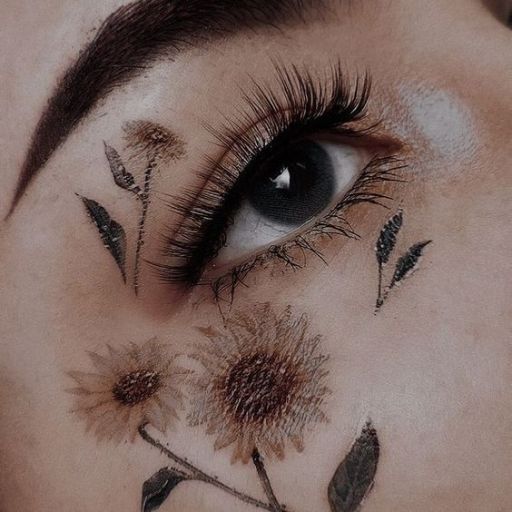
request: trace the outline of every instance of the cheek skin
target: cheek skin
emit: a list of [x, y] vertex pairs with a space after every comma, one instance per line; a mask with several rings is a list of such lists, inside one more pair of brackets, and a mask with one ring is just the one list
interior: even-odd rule
[[[61, 510], [69, 508], [86, 512], [96, 510], [127, 510], [140, 501], [141, 483], [166, 463], [157, 451], [148, 450], [141, 443], [113, 445], [107, 443], [98, 445], [94, 437], [85, 433], [84, 424], [69, 412], [74, 403], [65, 390], [75, 385], [65, 372], [74, 369], [90, 371], [87, 350], [105, 353], [107, 342], [115, 347], [134, 341], [139, 342], [155, 335], [173, 346], [175, 352], [183, 352], [195, 339], [184, 326], [198, 323], [189, 317], [157, 324], [142, 313], [133, 297], [133, 291], [123, 286], [117, 269], [101, 246], [82, 211], [80, 204], [72, 198], [67, 210], [76, 219], [81, 219], [76, 226], [57, 222], [51, 208], [32, 208], [31, 223], [21, 215], [12, 220], [6, 238], [10, 243], [2, 245], [2, 263], [0, 275], [3, 290], [9, 290], [2, 300], [1, 339], [11, 341], [1, 348], [0, 427], [2, 466], [19, 469], [7, 472], [2, 483], [2, 494], [16, 510], [38, 510], [43, 495], [45, 510]], [[204, 494], [178, 489], [173, 496], [173, 506], [186, 511], [194, 503], [202, 510]], [[180, 431], [172, 436], [176, 447], [190, 446], [197, 433], [188, 431], [184, 421]], [[225, 496], [221, 493], [207, 493], [210, 510], [225, 510]], [[211, 442], [197, 443], [187, 455], [192, 457], [197, 449], [201, 459], [211, 448]], [[90, 239], [98, 248], [85, 258], [84, 249]], [[92, 487], [95, 498], [90, 500]], [[27, 491], [27, 480], [32, 482]]]

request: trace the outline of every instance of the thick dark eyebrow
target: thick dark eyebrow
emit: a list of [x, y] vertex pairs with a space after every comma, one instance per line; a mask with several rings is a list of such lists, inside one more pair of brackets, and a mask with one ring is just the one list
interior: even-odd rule
[[311, 15], [319, 12], [325, 0], [140, 0], [121, 7], [107, 18], [92, 41], [86, 47], [60, 80], [34, 131], [20, 174], [8, 216], [12, 213], [33, 178], [44, 166], [59, 146], [63, 143], [78, 124], [92, 109], [100, 99], [139, 74], [144, 69], [163, 55], [171, 57], [181, 51], [196, 45], [206, 43], [220, 37], [263, 26], [278, 27], [304, 21]]

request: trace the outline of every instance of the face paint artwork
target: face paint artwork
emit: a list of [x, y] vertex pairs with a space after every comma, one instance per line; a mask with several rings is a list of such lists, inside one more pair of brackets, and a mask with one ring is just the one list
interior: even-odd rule
[[[133, 443], [139, 437], [166, 456], [175, 466], [161, 468], [142, 485], [143, 512], [155, 510], [168, 498], [174, 488], [182, 481], [199, 481], [212, 485], [249, 505], [272, 512], [283, 512], [288, 509], [277, 499], [266, 464], [275, 458], [283, 459], [290, 446], [302, 453], [308, 437], [329, 420], [325, 411], [329, 394], [329, 358], [321, 349], [322, 336], [311, 333], [307, 315], [296, 316], [290, 307], [276, 312], [269, 303], [255, 305], [249, 313], [236, 311], [224, 328], [202, 327], [198, 329], [201, 338], [190, 358], [190, 362], [199, 364], [190, 370], [179, 364], [167, 345], [154, 338], [141, 344], [134, 343], [118, 348], [106, 346], [106, 354], [89, 352], [94, 372], [73, 371], [68, 373], [77, 386], [68, 390], [75, 400], [71, 413], [85, 422], [88, 431], [100, 441], [118, 443], [127, 440]], [[214, 450], [232, 449], [231, 464], [252, 462], [268, 502], [262, 502], [210, 475], [155, 437], [150, 429], [156, 429], [163, 436], [180, 420], [180, 412], [188, 408], [188, 423], [193, 427], [203, 426], [213, 439]], [[336, 470], [325, 490], [333, 512], [355, 511], [374, 484], [379, 455], [379, 442], [375, 429], [369, 421], [361, 434]], [[352, 467], [360, 468], [355, 474]]]
[[[124, 129], [125, 135], [127, 160], [125, 161], [116, 149], [104, 142], [104, 152], [115, 184], [120, 188], [132, 194], [141, 205], [138, 223], [135, 257], [132, 280], [133, 288], [137, 296], [139, 289], [140, 265], [146, 229], [146, 223], [151, 200], [151, 190], [153, 177], [155, 172], [162, 169], [171, 162], [185, 157], [185, 146], [183, 142], [177, 135], [163, 127], [154, 123], [146, 121], [133, 121], [125, 124]], [[96, 226], [104, 244], [116, 261], [125, 282], [127, 278], [126, 269], [126, 235], [122, 226], [111, 218], [106, 208], [93, 200], [83, 197], [82, 199], [91, 219]]]

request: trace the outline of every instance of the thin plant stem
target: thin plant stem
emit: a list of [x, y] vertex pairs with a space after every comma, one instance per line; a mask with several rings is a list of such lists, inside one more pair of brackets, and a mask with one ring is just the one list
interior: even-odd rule
[[384, 298], [382, 295], [383, 270], [383, 268], [382, 264], [378, 264], [378, 294], [376, 302], [375, 311], [376, 312], [378, 311], [383, 304], [384, 300]]
[[270, 512], [276, 512], [274, 506], [265, 503], [249, 496], [223, 483], [216, 478], [209, 475], [181, 457], [175, 454], [160, 442], [149, 434], [146, 429], [146, 425], [141, 425], [138, 430], [142, 439], [154, 447], [158, 449], [171, 460], [180, 465], [190, 473], [191, 478], [208, 484], [218, 488], [247, 504], [253, 505], [255, 507], [266, 510]]
[[135, 262], [133, 287], [136, 295], [138, 295], [139, 285], [140, 263], [141, 252], [144, 245], [145, 226], [150, 203], [150, 191], [152, 175], [156, 164], [156, 161], [153, 157], [149, 162], [144, 175], [144, 187], [143, 191], [140, 195], [142, 203], [142, 209], [138, 227], [138, 236], [136, 248]]
[[281, 506], [279, 503], [271, 485], [270, 480], [266, 471], [263, 460], [260, 454], [256, 448], [252, 455], [253, 462], [255, 466], [261, 483], [264, 491], [272, 507], [273, 512], [284, 512]]

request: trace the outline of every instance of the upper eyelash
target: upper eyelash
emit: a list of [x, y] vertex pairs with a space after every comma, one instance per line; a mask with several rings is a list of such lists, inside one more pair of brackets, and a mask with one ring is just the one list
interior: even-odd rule
[[253, 81], [252, 93], [243, 95], [249, 108], [219, 130], [210, 129], [225, 155], [220, 162], [207, 158], [200, 174], [207, 184], [198, 192], [191, 190], [169, 203], [170, 209], [179, 214], [183, 220], [180, 226], [172, 233], [163, 235], [163, 257], [172, 259], [172, 263], [152, 263], [160, 278], [167, 282], [194, 284], [199, 282], [205, 265], [215, 257], [226, 241], [226, 232], [241, 200], [246, 181], [251, 175], [251, 171], [272, 154], [293, 141], [318, 132], [334, 132], [349, 137], [357, 137], [367, 133], [373, 128], [357, 129], [349, 125], [365, 117], [371, 84], [368, 75], [356, 78], [351, 88], [338, 63], [330, 69], [328, 76], [320, 78], [293, 66], [290, 70], [277, 66], [278, 90], [270, 86], [262, 86]]

